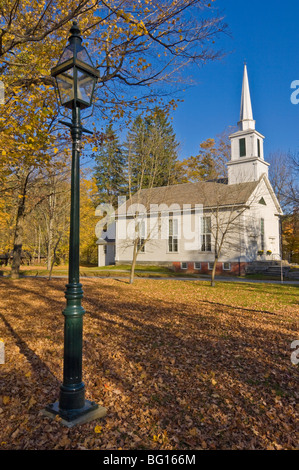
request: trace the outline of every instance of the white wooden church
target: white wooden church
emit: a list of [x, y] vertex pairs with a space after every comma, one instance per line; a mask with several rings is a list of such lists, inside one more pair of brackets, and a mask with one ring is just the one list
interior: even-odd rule
[[137, 264], [159, 265], [186, 272], [207, 273], [212, 269], [216, 253], [217, 257], [217, 273], [243, 274], [255, 261], [281, 260], [280, 223], [282, 211], [268, 178], [269, 163], [264, 160], [264, 136], [256, 130], [253, 117], [247, 69], [245, 64], [242, 90], [240, 119], [238, 123], [238, 131], [230, 135], [231, 147], [231, 158], [228, 164], [228, 177], [227, 181], [189, 183], [143, 190], [119, 206], [116, 216], [112, 220], [107, 231], [102, 233], [98, 240], [98, 265], [121, 264], [128, 264], [132, 263], [134, 242], [137, 237], [138, 252]]

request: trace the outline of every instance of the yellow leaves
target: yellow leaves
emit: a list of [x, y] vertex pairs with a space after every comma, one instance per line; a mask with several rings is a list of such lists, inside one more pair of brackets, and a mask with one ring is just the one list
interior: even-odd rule
[[53, 110], [50, 108], [44, 108], [46, 107], [42, 108], [42, 111], [41, 111], [44, 116], [47, 116], [53, 114]]
[[197, 436], [199, 432], [197, 428], [195, 427], [194, 427], [189, 430], [189, 434], [193, 437], [196, 437]]
[[138, 27], [141, 32], [139, 33], [142, 34], [148, 34], [148, 32], [142, 20], [138, 23]]
[[30, 398], [28, 403], [27, 408], [30, 409], [37, 403], [34, 397], [32, 395], [31, 398]]
[[140, 36], [148, 34], [148, 32], [142, 20], [139, 22], [134, 24], [134, 26], [132, 26], [131, 31], [132, 34]]
[[3, 405], [6, 405], [10, 403], [10, 397], [8, 396], [4, 396], [6, 395], [2, 396], [2, 401]]
[[133, 15], [130, 13], [125, 13], [124, 10], [120, 9], [116, 12], [117, 17], [119, 18], [121, 17], [125, 22], [129, 23], [133, 21], [134, 19]]
[[163, 431], [163, 432], [156, 435], [154, 433], [153, 437], [153, 441], [161, 444], [165, 444], [168, 440], [167, 430]]
[[[117, 18], [121, 18], [124, 22], [130, 25], [130, 28], [128, 32], [127, 30], [127, 34], [135, 34], [140, 36], [145, 34], [149, 34], [143, 21], [144, 20], [136, 20], [132, 14], [131, 13], [127, 13], [123, 10], [119, 8], [116, 13]], [[114, 26], [118, 31], [118, 33], [123, 32], [122, 28], [115, 25]]]
[[[105, 399], [115, 411], [114, 416], [95, 421], [91, 426], [83, 426], [75, 433], [44, 418], [36, 425], [35, 413], [28, 412], [27, 405], [31, 394], [36, 399], [47, 384], [44, 380], [43, 369], [32, 368], [17, 346], [12, 336], [10, 349], [11, 359], [6, 365], [6, 393], [12, 393], [7, 407], [0, 402], [4, 414], [15, 418], [2, 421], [1, 442], [7, 442], [7, 447], [52, 448], [56, 446], [90, 450], [143, 448], [165, 450], [185, 447], [190, 449], [232, 448], [251, 449], [264, 447], [274, 442], [291, 449], [296, 448], [296, 400], [291, 398], [296, 389], [296, 372], [290, 369], [288, 345], [272, 340], [284, 336], [292, 339], [297, 318], [296, 287], [267, 285], [266, 289], [283, 301], [288, 297], [288, 309], [279, 309], [276, 316], [232, 308], [231, 304], [237, 303], [230, 283], [222, 283], [213, 294], [207, 283], [193, 283], [187, 286], [176, 281], [142, 279], [134, 286], [134, 302], [130, 301], [128, 289], [120, 289], [115, 279], [86, 278], [84, 282], [91, 316], [101, 319], [102, 328], [94, 328], [94, 322], [86, 323], [86, 334], [89, 342], [84, 373], [96, 380], [95, 387], [104, 385], [103, 374], [94, 375], [99, 368], [99, 359], [103, 355], [105, 359], [104, 377], [108, 366], [111, 370], [111, 384], [109, 394]], [[54, 302], [61, 297], [61, 283], [29, 278], [22, 281], [28, 292], [20, 296], [19, 286], [8, 279], [1, 280], [8, 294], [2, 298], [2, 305], [13, 330], [22, 332], [24, 341], [30, 337], [30, 347], [55, 370], [60, 362], [60, 348], [51, 356], [45, 355], [48, 336], [57, 329], [57, 322], [53, 322], [52, 305], [44, 311], [42, 323], [37, 326], [34, 321], [39, 303], [38, 296], [41, 291]], [[223, 322], [236, 339], [226, 344], [225, 355], [218, 354], [216, 365], [213, 356], [216, 341], [222, 342]], [[241, 284], [234, 287], [241, 301], [257, 302], [247, 284]], [[288, 394], [275, 401], [271, 380], [285, 388]], [[31, 369], [36, 379], [25, 390], [23, 380], [16, 384], [14, 378], [21, 379]], [[124, 343], [124, 329], [133, 324], [136, 329], [130, 328], [130, 351]], [[261, 305], [265, 305], [264, 286], [260, 290], [255, 287], [255, 297], [260, 297]], [[159, 383], [159, 378], [163, 379], [158, 392], [153, 400], [152, 390], [153, 382]], [[220, 388], [218, 397], [211, 394], [213, 378]], [[122, 394], [115, 395], [115, 386], [119, 385], [119, 376], [124, 387]], [[143, 371], [147, 371], [148, 379], [142, 384], [137, 383]], [[23, 303], [27, 300], [27, 316], [21, 315]], [[20, 427], [16, 442], [12, 440], [11, 434]], [[155, 347], [158, 333], [164, 344]], [[219, 298], [227, 300], [228, 305], [223, 301], [219, 316]], [[116, 315], [121, 305], [126, 315]], [[267, 349], [266, 362], [256, 360], [263, 357]], [[182, 348], [180, 338], [186, 339]], [[22, 426], [28, 416], [28, 424]], [[71, 438], [71, 445], [65, 438]], [[279, 350], [284, 354], [277, 356]]]

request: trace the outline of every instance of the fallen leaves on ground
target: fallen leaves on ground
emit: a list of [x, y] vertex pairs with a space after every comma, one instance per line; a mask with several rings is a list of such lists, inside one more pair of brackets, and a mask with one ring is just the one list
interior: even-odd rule
[[[23, 450], [56, 449], [125, 449], [181, 449], [298, 449], [296, 438], [298, 387], [298, 366], [292, 365], [290, 345], [298, 336], [298, 308], [296, 287], [278, 286], [221, 285], [212, 289], [207, 283], [138, 279], [132, 286], [125, 280], [101, 279], [83, 279], [84, 292], [83, 377], [86, 388], [86, 398], [107, 408], [107, 414], [104, 418], [69, 429], [62, 425], [60, 418], [50, 419], [40, 413], [47, 405], [57, 400], [62, 379], [63, 337], [63, 316], [65, 283], [64, 279], [23, 279], [17, 280], [1, 279], [0, 336], [5, 342], [5, 364], [0, 365], [0, 449]], [[268, 288], [271, 295], [268, 302], [266, 295]]]

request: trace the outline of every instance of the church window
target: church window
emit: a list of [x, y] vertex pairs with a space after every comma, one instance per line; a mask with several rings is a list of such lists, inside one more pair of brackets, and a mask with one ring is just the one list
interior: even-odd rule
[[240, 153], [240, 157], [246, 156], [246, 139], [244, 138], [240, 139], [239, 138]]
[[202, 217], [201, 222], [201, 251], [207, 252], [211, 252], [211, 217]]
[[259, 200], [259, 204], [264, 205], [266, 205], [266, 203], [263, 197]]
[[257, 139], [257, 143], [258, 157], [262, 156], [261, 155], [260, 148], [260, 139]]
[[146, 222], [142, 221], [138, 224], [139, 238], [138, 236], [137, 246], [137, 250], [142, 253], [145, 252], [145, 223]]
[[145, 252], [145, 242], [144, 238], [139, 238], [137, 244], [137, 248], [138, 252]]
[[169, 252], [178, 252], [178, 220], [176, 219], [170, 218], [169, 221], [169, 229], [168, 244], [168, 248]]

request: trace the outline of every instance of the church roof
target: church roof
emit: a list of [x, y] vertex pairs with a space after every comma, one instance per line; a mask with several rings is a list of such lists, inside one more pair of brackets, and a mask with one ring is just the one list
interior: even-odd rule
[[152, 204], [164, 204], [168, 206], [173, 204], [177, 204], [181, 207], [185, 204], [189, 204], [194, 207], [197, 204], [202, 204], [204, 208], [224, 206], [233, 206], [246, 204], [250, 196], [260, 182], [258, 180], [253, 182], [249, 182], [229, 185], [215, 182], [204, 182], [186, 183], [148, 189], [144, 189], [136, 193], [132, 198], [126, 201], [127, 207], [133, 204], [141, 204], [148, 208]]

